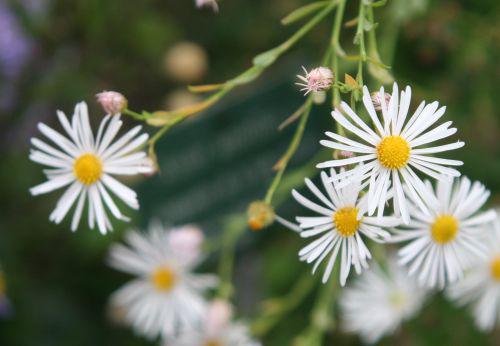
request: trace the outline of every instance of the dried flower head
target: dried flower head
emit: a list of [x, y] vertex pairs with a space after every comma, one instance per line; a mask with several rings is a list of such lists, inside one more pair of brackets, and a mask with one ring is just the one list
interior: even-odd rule
[[250, 204], [247, 212], [248, 218], [248, 224], [251, 230], [258, 231], [270, 225], [274, 222], [275, 217], [275, 213], [273, 207], [267, 203], [262, 201], [255, 201]]
[[[371, 95], [371, 99], [373, 103], [374, 107], [376, 111], [381, 111], [382, 109], [382, 100], [381, 93], [379, 92], [373, 92]], [[385, 98], [385, 104], [388, 105], [389, 105], [391, 99], [391, 95], [388, 93], [386, 93], [384, 94]]]
[[309, 72], [303, 67], [302, 67], [306, 76], [297, 75], [297, 77], [303, 82], [295, 84], [303, 87], [300, 91], [305, 91], [305, 95], [311, 92], [317, 92], [326, 90], [330, 88], [333, 82], [333, 72], [329, 68], [325, 67], [318, 67], [313, 69]]
[[107, 114], [118, 114], [125, 110], [128, 106], [128, 102], [124, 95], [118, 92], [112, 91], [103, 91], [103, 92], [96, 94], [97, 102], [100, 104]]
[[196, 7], [198, 8], [207, 7], [211, 7], [214, 12], [218, 12], [219, 8], [216, 0], [196, 0]]

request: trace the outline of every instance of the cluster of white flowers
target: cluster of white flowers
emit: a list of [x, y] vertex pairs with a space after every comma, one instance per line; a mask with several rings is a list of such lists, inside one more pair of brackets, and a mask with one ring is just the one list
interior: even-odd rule
[[109, 264], [116, 269], [135, 276], [136, 278], [112, 295], [111, 304], [124, 313], [124, 321], [135, 329], [137, 333], [151, 339], [161, 338], [165, 346], [202, 346], [209, 345], [232, 346], [249, 346], [258, 344], [251, 339], [247, 327], [239, 322], [231, 322], [230, 304], [224, 301], [207, 302], [205, 298], [206, 292], [218, 284], [217, 276], [206, 274], [197, 274], [192, 272], [204, 257], [201, 250], [204, 238], [202, 231], [194, 226], [190, 225], [169, 229], [165, 229], [160, 222], [153, 222], [147, 233], [131, 231], [126, 235], [127, 245], [118, 244], [111, 246]]
[[[140, 334], [151, 339], [161, 338], [165, 345], [189, 345], [248, 346], [259, 345], [250, 338], [248, 329], [243, 323], [231, 321], [231, 314], [220, 311], [222, 303], [229, 310], [229, 303], [218, 301], [210, 304], [205, 298], [206, 293], [218, 284], [217, 276], [206, 274], [196, 274], [191, 271], [204, 259], [201, 250], [204, 239], [203, 233], [199, 228], [190, 225], [166, 230], [159, 222], [153, 222], [148, 232], [129, 231], [125, 237], [128, 245], [112, 245], [108, 263], [118, 270], [134, 275], [135, 279], [112, 295], [111, 304], [115, 310], [123, 312], [123, 321]], [[33, 137], [31, 142], [35, 148], [30, 153], [30, 159], [50, 168], [43, 171], [48, 181], [30, 189], [33, 195], [43, 194], [68, 186], [50, 216], [51, 221], [59, 224], [75, 205], [71, 226], [72, 231], [77, 229], [87, 202], [88, 224], [91, 229], [96, 225], [102, 234], [113, 229], [107, 210], [117, 219], [128, 221], [118, 208], [109, 191], [133, 209], [139, 209], [136, 193], [115, 179], [114, 175], [151, 174], [155, 168], [149, 157], [141, 149], [148, 139], [148, 134], [140, 134], [141, 126], [134, 127], [121, 137], [114, 140], [123, 124], [119, 114], [127, 108], [127, 101], [119, 92], [104, 92], [97, 95], [97, 100], [106, 113], [94, 137], [90, 124], [87, 106], [84, 102], [78, 103], [70, 122], [62, 111], [56, 113], [66, 136], [41, 123], [37, 126], [40, 132], [53, 142], [53, 146]], [[0, 276], [0, 304], [4, 285]]]
[[[412, 316], [419, 308], [428, 289], [442, 289], [449, 286], [449, 295], [463, 302], [474, 301], [476, 318], [482, 328], [491, 328], [500, 314], [500, 240], [485, 240], [485, 235], [492, 233], [496, 211], [480, 211], [489, 197], [489, 192], [480, 182], [472, 182], [466, 177], [459, 178], [461, 172], [451, 167], [463, 165], [461, 161], [435, 157], [434, 154], [457, 149], [465, 144], [460, 141], [438, 145], [433, 143], [457, 133], [450, 120], [439, 125], [439, 121], [445, 112], [445, 107], [440, 108], [437, 102], [422, 103], [410, 114], [411, 88], [407, 86], [401, 93], [394, 82], [392, 94], [386, 93], [383, 87], [371, 95], [367, 87], [363, 88], [363, 102], [366, 113], [359, 115], [343, 101], [332, 113], [333, 118], [349, 135], [326, 132], [328, 139], [319, 141], [324, 146], [337, 151], [347, 152], [352, 155], [334, 155], [334, 159], [316, 165], [319, 169], [330, 168], [330, 174], [322, 171], [320, 175], [325, 194], [309, 179], [305, 179], [306, 185], [319, 202], [313, 202], [294, 190], [292, 194], [297, 201], [318, 216], [298, 216], [299, 235], [304, 238], [317, 238], [299, 251], [300, 260], [313, 263], [313, 274], [322, 262], [326, 262], [323, 281], [328, 280], [336, 261], [340, 257], [340, 284], [344, 286], [352, 265], [358, 274], [368, 269], [371, 255], [365, 243], [367, 238], [380, 243], [408, 242], [398, 253], [399, 260], [391, 260], [386, 274], [378, 267], [365, 273], [339, 300], [344, 313], [346, 330], [358, 331], [366, 342], [374, 342], [382, 336], [395, 330], [403, 320]], [[435, 186], [429, 179], [422, 180], [417, 173], [422, 173], [436, 181]], [[477, 269], [463, 277], [465, 272], [473, 266]], [[400, 293], [391, 298], [393, 288], [397, 288]], [[373, 127], [364, 122], [363, 117], [371, 120]]]

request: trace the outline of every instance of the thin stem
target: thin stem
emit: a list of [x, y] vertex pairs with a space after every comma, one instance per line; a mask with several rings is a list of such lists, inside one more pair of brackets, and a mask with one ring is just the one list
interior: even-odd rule
[[[339, 0], [338, 6], [336, 11], [334, 25], [333, 25], [331, 42], [332, 54], [332, 61], [331, 61], [333, 73], [335, 78], [339, 81], [338, 66], [338, 58], [339, 52], [343, 53], [339, 43], [340, 31], [343, 19], [346, 0]], [[340, 105], [340, 92], [338, 88], [332, 88], [332, 105], [334, 109]]]
[[290, 160], [295, 153], [302, 139], [303, 135], [309, 115], [311, 110], [312, 104], [312, 96], [310, 96], [306, 102], [304, 111], [301, 116], [301, 118], [291, 142], [286, 152], [280, 159], [276, 165], [277, 172], [267, 192], [264, 200], [267, 204], [271, 204], [274, 193], [279, 185], [282, 178], [284, 172]]

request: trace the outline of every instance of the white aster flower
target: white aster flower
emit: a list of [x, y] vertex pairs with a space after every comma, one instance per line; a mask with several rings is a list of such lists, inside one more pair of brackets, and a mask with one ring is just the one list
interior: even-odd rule
[[228, 302], [221, 300], [215, 300], [209, 306], [205, 314], [201, 327], [197, 330], [188, 331], [176, 338], [165, 341], [165, 346], [258, 346], [261, 345], [250, 337], [248, 328], [244, 323], [231, 321], [232, 317], [232, 307]]
[[382, 336], [393, 334], [401, 325], [405, 321], [413, 317], [421, 308], [426, 296], [426, 290], [416, 289], [416, 281], [408, 276], [404, 270], [398, 266], [395, 260], [391, 257], [385, 270], [376, 265], [365, 272], [356, 280], [352, 286], [348, 286], [339, 297], [343, 330], [358, 333], [364, 342], [369, 344], [376, 343]]
[[315, 262], [313, 269], [313, 274], [328, 255], [328, 262], [322, 278], [323, 283], [327, 281], [331, 273], [337, 256], [340, 252], [341, 263], [340, 270], [340, 283], [344, 286], [352, 265], [358, 274], [368, 267], [367, 260], [372, 257], [362, 238], [363, 235], [377, 242], [385, 242], [391, 235], [381, 227], [392, 227], [399, 224], [399, 220], [392, 217], [380, 217], [380, 218], [365, 216], [366, 210], [366, 198], [359, 198], [361, 187], [359, 181], [340, 188], [330, 180], [337, 181], [336, 172], [332, 168], [330, 177], [325, 172], [321, 172], [321, 179], [326, 193], [326, 197], [307, 177], [305, 181], [307, 186], [322, 204], [318, 204], [309, 200], [295, 190], [292, 192], [295, 199], [302, 205], [320, 215], [316, 216], [298, 217], [296, 219], [301, 229], [300, 236], [306, 238], [318, 236], [318, 238], [299, 251], [300, 260], [309, 263]]
[[[462, 165], [461, 161], [433, 157], [429, 155], [463, 147], [463, 141], [439, 146], [425, 147], [431, 143], [450, 136], [456, 132], [456, 128], [450, 128], [451, 120], [429, 130], [443, 115], [446, 107], [438, 108], [438, 101], [426, 105], [422, 102], [412, 116], [408, 118], [412, 90], [408, 86], [399, 96], [398, 87], [394, 82], [393, 92], [387, 105], [384, 87], [380, 89], [379, 101], [381, 105], [382, 123], [378, 118], [371, 95], [365, 85], [363, 92], [363, 102], [375, 128], [371, 128], [343, 101], [340, 108], [332, 112], [333, 119], [362, 140], [356, 141], [332, 132], [326, 132], [327, 136], [334, 140], [322, 140], [320, 144], [333, 149], [350, 151], [359, 155], [352, 158], [331, 160], [318, 164], [317, 168], [337, 167], [364, 162], [340, 175], [336, 179], [346, 178], [343, 183], [348, 184], [352, 180], [360, 180], [369, 184], [368, 197], [368, 215], [373, 215], [378, 208], [378, 215], [383, 215], [388, 190], [392, 187], [394, 191], [394, 211], [397, 217], [401, 215], [405, 223], [410, 222], [406, 197], [411, 194], [425, 213], [430, 213], [421, 201], [429, 192], [414, 170], [420, 171], [434, 178], [443, 180], [461, 175], [458, 171], [444, 166], [455, 166]], [[402, 188], [403, 182], [409, 186], [406, 194]]]
[[[494, 230], [491, 225], [485, 229], [486, 236], [484, 239], [487, 250], [487, 254], [486, 258], [477, 260], [474, 264], [465, 274], [463, 279], [452, 285], [447, 290], [447, 296], [457, 301], [459, 305], [471, 304], [472, 310], [476, 323], [480, 329], [488, 331], [493, 329], [500, 324], [500, 229]], [[497, 223], [500, 221], [497, 216]]]
[[[192, 274], [191, 270], [200, 262], [201, 256], [184, 256], [184, 249], [192, 248], [193, 242], [190, 236], [179, 235], [178, 232], [191, 232], [191, 228], [187, 229], [181, 228], [166, 230], [158, 223], [153, 223], [147, 234], [136, 232], [130, 232], [125, 236], [128, 246], [120, 245], [113, 245], [110, 251], [109, 264], [116, 269], [138, 277], [114, 293], [111, 300], [113, 305], [125, 310], [125, 321], [131, 325], [137, 332], [151, 338], [155, 338], [160, 335], [165, 338], [174, 336], [181, 331], [195, 329], [200, 322], [207, 305], [202, 295], [207, 289], [215, 286], [217, 281], [215, 277], [211, 275]], [[180, 239], [187, 239], [189, 244], [183, 245], [179, 244]]]
[[142, 164], [146, 154], [136, 150], [149, 139], [147, 134], [138, 135], [142, 126], [136, 126], [120, 138], [112, 143], [122, 124], [119, 115], [112, 116], [108, 115], [102, 120], [95, 138], [90, 127], [87, 105], [84, 101], [76, 105], [74, 114], [70, 123], [63, 112], [58, 111], [57, 116], [67, 136], [63, 135], [42, 123], [38, 123], [38, 128], [43, 135], [53, 142], [56, 146], [50, 145], [37, 138], [32, 138], [31, 143], [36, 148], [31, 150], [30, 155], [31, 160], [51, 168], [44, 171], [48, 181], [29, 189], [32, 195], [44, 194], [64, 187], [69, 186], [57, 203], [55, 210], [51, 213], [49, 220], [59, 224], [76, 202], [76, 207], [72, 218], [71, 229], [76, 230], [80, 221], [85, 203], [88, 199], [88, 225], [92, 230], [96, 223], [101, 233], [105, 234], [108, 230], [112, 229], [105, 207], [117, 218], [123, 220], [128, 220], [119, 210], [108, 191], [109, 190], [131, 208], [139, 209], [136, 193], [115, 179], [112, 175], [132, 175], [149, 172], [152, 168]]
[[[391, 241], [410, 241], [399, 252], [401, 265], [409, 265], [409, 274], [414, 275], [418, 273], [418, 279], [421, 285], [443, 288], [446, 283], [450, 283], [462, 278], [464, 270], [468, 268], [477, 257], [484, 257], [486, 249], [481, 239], [483, 235], [483, 225], [493, 221], [496, 216], [494, 211], [480, 213], [478, 212], [488, 198], [490, 193], [481, 183], [477, 182], [472, 183], [466, 176], [456, 180], [455, 184], [451, 181], [439, 180], [435, 192], [429, 181], [425, 181], [432, 196], [424, 196], [424, 202], [430, 210], [430, 215], [422, 213], [415, 200], [410, 196], [410, 206], [409, 211], [412, 221], [405, 227], [394, 231]], [[433, 205], [434, 198], [439, 201], [438, 205]]]

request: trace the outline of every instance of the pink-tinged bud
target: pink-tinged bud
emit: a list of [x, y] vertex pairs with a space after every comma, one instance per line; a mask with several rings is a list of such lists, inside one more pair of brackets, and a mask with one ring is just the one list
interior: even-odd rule
[[[380, 92], [373, 92], [371, 95], [371, 97], [374, 107], [376, 111], [381, 111], [382, 109], [382, 100]], [[391, 99], [391, 95], [389, 93], [385, 93], [385, 102], [387, 106], [388, 106]]]
[[196, 261], [200, 257], [201, 253], [201, 249], [204, 239], [204, 235], [200, 228], [194, 225], [187, 225], [180, 227], [173, 230], [170, 235], [169, 240], [171, 247], [177, 252], [182, 255], [185, 260], [190, 263]]
[[333, 72], [329, 68], [325, 67], [318, 67], [313, 69], [309, 72], [303, 67], [305, 75], [297, 75], [297, 77], [303, 82], [295, 84], [303, 87], [300, 91], [305, 91], [305, 95], [311, 92], [317, 92], [327, 90], [331, 87], [334, 77]]
[[218, 5], [216, 0], [196, 0], [196, 7], [198, 8], [207, 7], [211, 7], [214, 12], [218, 12]]
[[123, 111], [128, 107], [128, 102], [124, 95], [118, 92], [112, 91], [103, 91], [103, 92], [96, 94], [97, 102], [100, 104], [107, 114], [119, 114]]
[[209, 336], [217, 335], [224, 329], [231, 320], [233, 314], [233, 310], [231, 304], [226, 301], [221, 299], [217, 299], [210, 303], [207, 313], [205, 322], [206, 332]]
[[150, 156], [146, 157], [142, 160], [142, 161], [139, 169], [142, 174], [147, 177], [149, 177], [155, 175], [159, 170], [158, 164], [156, 159]]

